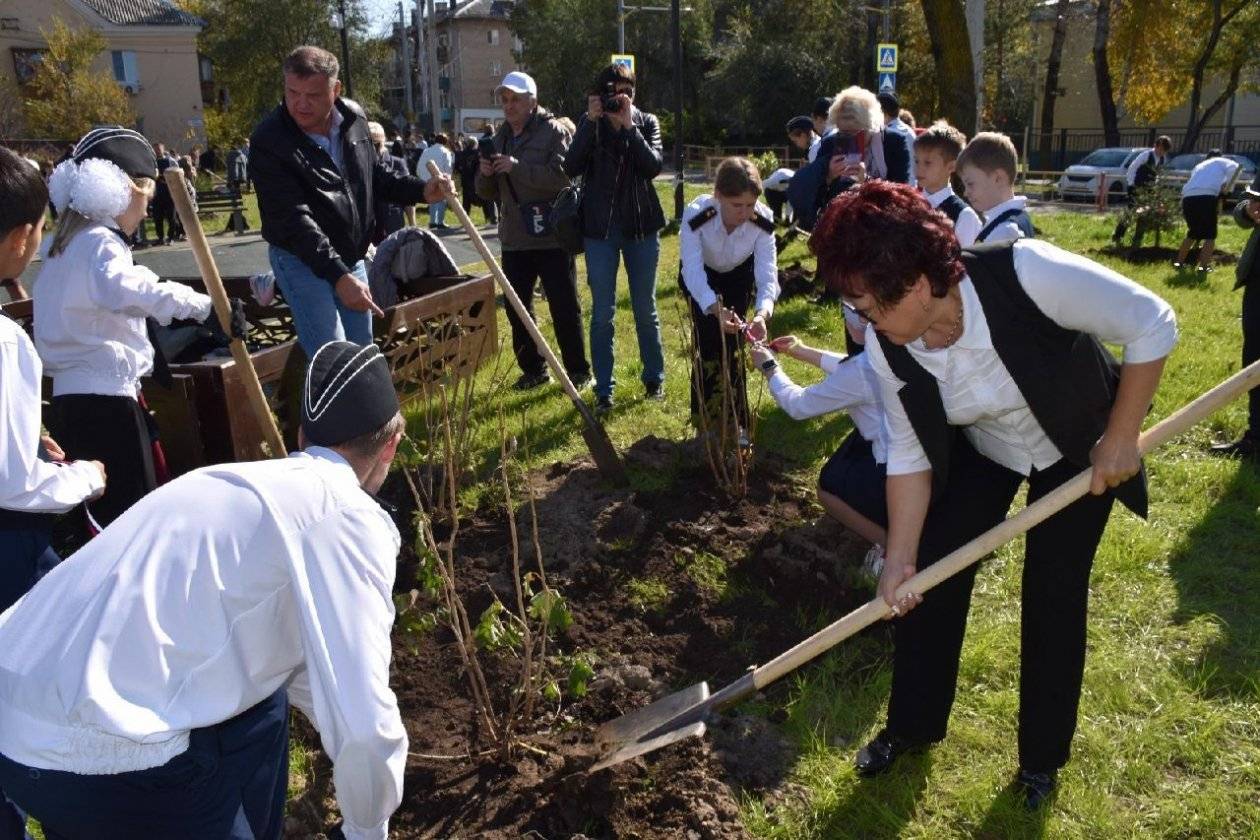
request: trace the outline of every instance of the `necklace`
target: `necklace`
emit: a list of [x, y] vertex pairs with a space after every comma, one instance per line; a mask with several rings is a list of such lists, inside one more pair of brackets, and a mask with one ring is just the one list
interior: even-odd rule
[[936, 349], [943, 349], [949, 346], [956, 341], [961, 329], [963, 316], [963, 307], [960, 299], [958, 314], [948, 334], [942, 342]]

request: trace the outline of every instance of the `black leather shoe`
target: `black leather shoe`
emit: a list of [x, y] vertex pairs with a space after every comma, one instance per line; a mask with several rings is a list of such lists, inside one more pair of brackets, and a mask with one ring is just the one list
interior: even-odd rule
[[1038, 810], [1044, 803], [1052, 797], [1057, 787], [1057, 771], [1041, 772], [1034, 772], [1021, 768], [1018, 772], [1015, 782], [1015, 787], [1023, 794], [1025, 807], [1029, 811]]
[[926, 745], [921, 742], [912, 741], [889, 733], [887, 729], [883, 729], [865, 746], [859, 750], [855, 760], [855, 766], [859, 776], [872, 777], [886, 772], [900, 755]]
[[1211, 454], [1221, 457], [1239, 458], [1253, 460], [1260, 459], [1260, 444], [1255, 437], [1245, 435], [1238, 440], [1230, 443], [1212, 445], [1209, 450]]

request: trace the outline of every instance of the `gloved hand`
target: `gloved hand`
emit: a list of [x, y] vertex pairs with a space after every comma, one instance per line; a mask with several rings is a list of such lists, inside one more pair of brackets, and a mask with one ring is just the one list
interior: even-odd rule
[[242, 299], [233, 297], [229, 299], [230, 311], [229, 322], [225, 330], [218, 318], [217, 311], [212, 309], [211, 313], [203, 323], [204, 326], [216, 332], [222, 332], [234, 339], [247, 340], [250, 330], [250, 326], [245, 313], [244, 303]]

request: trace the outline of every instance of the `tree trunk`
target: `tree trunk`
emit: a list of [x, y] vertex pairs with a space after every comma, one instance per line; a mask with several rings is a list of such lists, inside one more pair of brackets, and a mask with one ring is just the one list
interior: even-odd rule
[[976, 96], [973, 65], [964, 7], [962, 0], [921, 0], [935, 67], [939, 114], [968, 135], [974, 134], [976, 127]]
[[1193, 120], [1187, 130], [1186, 137], [1182, 148], [1183, 152], [1192, 151], [1206, 125], [1227, 103], [1232, 96], [1236, 93], [1240, 85], [1241, 71], [1241, 61], [1235, 61], [1225, 87], [1214, 101], [1209, 104], [1198, 118]]
[[1043, 98], [1041, 118], [1040, 169], [1052, 169], [1051, 157], [1053, 146], [1054, 115], [1064, 43], [1066, 39], [1069, 4], [1069, 0], [1058, 0], [1056, 7], [1056, 20], [1049, 55]]
[[1111, 0], [1098, 0], [1093, 50], [1094, 68], [1102, 123], [1105, 136], [1105, 145], [1116, 146], [1120, 145], [1120, 138], [1117, 112], [1107, 51], [1110, 27]]
[[[1223, 0], [1211, 0], [1212, 14], [1212, 24], [1202, 50], [1193, 67], [1192, 82], [1187, 129], [1180, 151], [1184, 153], [1192, 151], [1207, 120], [1219, 109], [1220, 105], [1211, 110], [1211, 114], [1200, 115], [1199, 110], [1202, 98], [1207, 69], [1217, 46], [1224, 28], [1246, 5], [1249, 0], [1242, 0], [1228, 12], [1222, 12]], [[1235, 90], [1238, 82], [1234, 82]], [[1218, 102], [1223, 101], [1218, 97]]]

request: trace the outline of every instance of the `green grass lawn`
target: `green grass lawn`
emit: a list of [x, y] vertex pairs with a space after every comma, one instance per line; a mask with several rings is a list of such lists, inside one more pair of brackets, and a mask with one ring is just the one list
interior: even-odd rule
[[[1257, 560], [1260, 476], [1255, 468], [1208, 457], [1205, 446], [1241, 432], [1244, 403], [1237, 402], [1150, 458], [1151, 516], [1145, 523], [1117, 507], [1094, 566], [1089, 657], [1073, 760], [1061, 775], [1061, 791], [1052, 809], [1030, 818], [1004, 789], [1016, 770], [1015, 728], [1018, 692], [1018, 612], [1022, 544], [1012, 544], [987, 563], [978, 578], [949, 738], [926, 755], [901, 762], [888, 778], [860, 782], [851, 767], [852, 753], [882, 725], [890, 675], [884, 634], [859, 636], [790, 679], [789, 691], [771, 694], [788, 705], [787, 735], [801, 750], [791, 777], [803, 794], [773, 809], [752, 796], [745, 801], [745, 822], [755, 835], [771, 838], [909, 837], [1202, 838], [1260, 837], [1260, 564]], [[1166, 297], [1178, 312], [1182, 336], [1166, 370], [1150, 422], [1166, 415], [1239, 368], [1239, 299], [1228, 267], [1199, 284], [1164, 264], [1135, 266], [1092, 253], [1106, 244], [1114, 221], [1092, 214], [1060, 213], [1035, 216], [1045, 239], [1093, 256]], [[644, 402], [632, 318], [623, 283], [616, 323], [617, 408], [605, 421], [613, 441], [622, 448], [649, 433], [676, 439], [687, 435], [688, 364], [684, 351], [685, 312], [676, 281], [677, 237], [663, 239], [657, 294], [667, 358], [666, 402]], [[499, 406], [514, 429], [526, 422], [534, 466], [585, 453], [571, 405], [555, 385], [520, 395], [503, 386], [518, 374], [506, 344], [478, 383], [496, 397], [479, 401], [478, 449], [484, 468], [496, 459]], [[753, 392], [759, 415], [757, 449], [778, 453], [807, 484], [850, 427], [843, 417], [795, 423]], [[771, 332], [794, 332], [820, 347], [842, 346], [840, 313], [797, 299], [779, 306]], [[1245, 234], [1223, 218], [1220, 248], [1240, 253]], [[817, 372], [788, 360], [789, 371], [800, 381], [814, 381]], [[782, 254], [784, 262], [808, 256], [799, 241]], [[535, 301], [545, 335], [552, 336], [545, 302]], [[583, 305], [589, 305], [589, 292], [580, 278]], [[509, 334], [500, 312], [500, 336]], [[689, 184], [688, 199], [702, 190]]]

